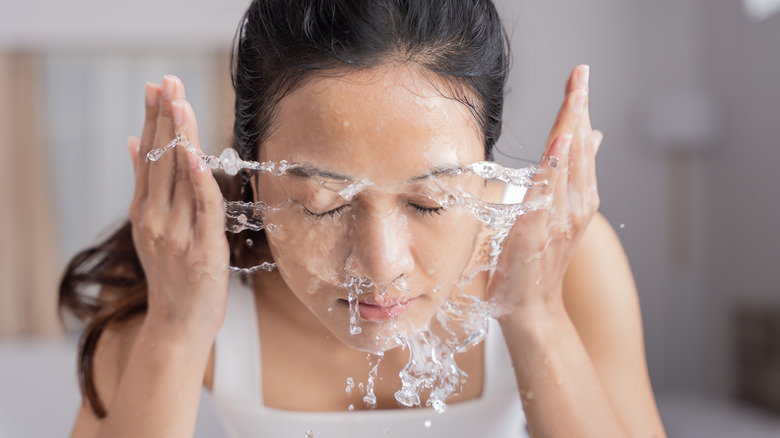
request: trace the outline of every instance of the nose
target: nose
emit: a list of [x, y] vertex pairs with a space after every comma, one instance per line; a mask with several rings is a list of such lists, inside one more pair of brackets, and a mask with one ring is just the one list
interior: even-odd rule
[[350, 255], [347, 259], [347, 270], [350, 275], [366, 277], [378, 285], [386, 286], [400, 277], [411, 273], [414, 267], [414, 260], [410, 244], [406, 217], [397, 211], [384, 215], [379, 215], [375, 213], [356, 215], [354, 225]]

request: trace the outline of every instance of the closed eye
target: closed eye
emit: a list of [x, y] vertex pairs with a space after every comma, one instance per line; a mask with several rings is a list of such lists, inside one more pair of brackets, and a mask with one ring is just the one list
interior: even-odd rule
[[315, 220], [320, 220], [327, 216], [333, 219], [336, 215], [341, 213], [345, 208], [349, 207], [349, 204], [345, 204], [343, 205], [328, 211], [321, 213], [316, 213], [311, 211], [303, 205], [303, 210], [305, 215], [315, 218]]
[[427, 215], [432, 216], [434, 214], [441, 215], [444, 208], [440, 206], [441, 207], [427, 207], [423, 206], [410, 202], [409, 201], [408, 205], [423, 216]]

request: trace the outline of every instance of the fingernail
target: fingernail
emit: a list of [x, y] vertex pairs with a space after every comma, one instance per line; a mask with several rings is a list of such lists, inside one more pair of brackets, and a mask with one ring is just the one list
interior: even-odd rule
[[163, 79], [163, 90], [162, 94], [164, 98], [168, 100], [172, 98], [174, 94], [174, 90], [175, 78], [169, 75], [165, 75]]
[[584, 109], [586, 98], [586, 94], [584, 91], [580, 91], [582, 92], [579, 92], [575, 99], [574, 106], [574, 115], [578, 115], [582, 113]]
[[174, 123], [177, 127], [181, 125], [183, 121], [183, 104], [179, 101], [175, 101], [177, 102], [172, 103], [172, 109], [173, 119]]
[[583, 65], [578, 73], [577, 80], [578, 87], [583, 90], [587, 90], [589, 82], [589, 65]]
[[149, 106], [155, 106], [157, 102], [156, 95], [155, 85], [151, 83], [147, 82], [145, 95], [146, 103]]

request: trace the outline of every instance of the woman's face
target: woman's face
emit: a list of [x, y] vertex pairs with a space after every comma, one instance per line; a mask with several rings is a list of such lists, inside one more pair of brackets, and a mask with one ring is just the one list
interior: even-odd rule
[[[480, 226], [475, 217], [462, 207], [441, 208], [450, 191], [461, 189], [480, 194], [484, 183], [466, 174], [455, 175], [445, 170], [458, 169], [484, 158], [481, 133], [465, 105], [443, 95], [429, 79], [410, 67], [389, 66], [310, 80], [282, 99], [271, 136], [261, 147], [260, 161], [287, 161], [300, 165], [281, 176], [261, 172], [257, 178], [257, 200], [273, 207], [266, 216], [268, 242], [281, 276], [293, 292], [330, 331], [348, 346], [373, 353], [397, 345], [387, 341], [399, 332], [421, 330], [458, 285], [471, 258]], [[349, 291], [357, 291], [360, 334], [350, 334]]]

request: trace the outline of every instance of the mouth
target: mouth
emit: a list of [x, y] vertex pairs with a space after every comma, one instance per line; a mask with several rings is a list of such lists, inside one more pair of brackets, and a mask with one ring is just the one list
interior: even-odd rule
[[[412, 304], [413, 299], [407, 299], [400, 301], [392, 301], [381, 303], [368, 299], [360, 299], [358, 307], [360, 317], [367, 320], [375, 322], [384, 322], [398, 317], [404, 314]], [[341, 300], [346, 304], [346, 300]]]

